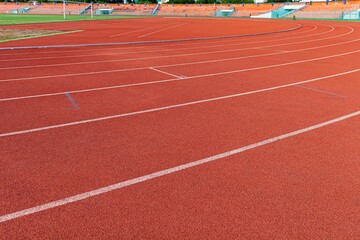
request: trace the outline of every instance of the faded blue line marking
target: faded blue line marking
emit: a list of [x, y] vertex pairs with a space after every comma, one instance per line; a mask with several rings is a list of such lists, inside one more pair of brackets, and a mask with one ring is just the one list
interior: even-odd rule
[[335, 93], [322, 90], [314, 88], [302, 86], [300, 85], [295, 86], [301, 88], [315, 91], [331, 95], [343, 98], [346, 98], [347, 96], [342, 95]]
[[65, 93], [65, 95], [70, 102], [73, 106], [72, 110], [80, 110], [80, 108], [74, 99], [71, 95], [70, 93]]

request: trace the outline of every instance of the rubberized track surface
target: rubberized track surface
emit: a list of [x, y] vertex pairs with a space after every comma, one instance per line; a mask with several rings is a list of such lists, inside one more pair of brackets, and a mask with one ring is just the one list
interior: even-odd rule
[[[254, 34], [235, 38], [153, 44], [6, 50], [0, 52], [0, 157], [0, 239], [49, 238], [63, 239], [76, 238], [124, 238], [267, 239], [360, 239], [359, 221], [360, 213], [360, 180], [358, 176], [360, 168], [360, 27], [358, 23], [314, 21], [262, 21], [215, 19], [154, 18], [86, 23], [37, 24], [33, 27], [76, 30], [83, 32], [0, 44], [0, 48], [68, 44], [114, 43], [128, 41], [169, 40]], [[293, 30], [266, 35], [260, 33]]]

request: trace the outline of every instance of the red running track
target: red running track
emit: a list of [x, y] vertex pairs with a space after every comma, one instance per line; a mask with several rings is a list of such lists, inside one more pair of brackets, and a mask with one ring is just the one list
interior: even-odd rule
[[85, 30], [78, 33], [4, 43], [0, 47], [114, 42], [169, 39], [247, 34], [277, 31], [302, 26], [296, 30], [273, 34], [221, 39], [154, 44], [10, 50], [0, 52], [0, 116], [1, 120], [0, 135], [1, 156], [0, 181], [0, 239], [87, 238], [123, 238], [292, 239], [356, 239], [360, 237], [358, 222], [360, 215], [359, 199], [360, 119], [360, 26], [355, 23], [315, 21], [268, 21], [162, 18], [94, 22], [90, 25], [78, 23], [37, 24], [32, 27]]

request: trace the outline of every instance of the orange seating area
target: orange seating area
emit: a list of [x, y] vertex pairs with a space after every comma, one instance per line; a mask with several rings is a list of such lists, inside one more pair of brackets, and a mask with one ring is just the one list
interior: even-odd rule
[[276, 9], [283, 5], [281, 4], [273, 4], [275, 5], [269, 4], [246, 4], [242, 5], [240, 4], [236, 4], [238, 5], [233, 5], [234, 7], [235, 12], [231, 15], [234, 16], [239, 16], [243, 17], [252, 15], [253, 16], [254, 16], [266, 13]]
[[155, 4], [132, 4], [134, 5], [128, 4], [123, 4], [119, 5], [115, 4], [110, 4], [110, 5], [113, 9], [112, 15], [150, 15], [154, 9], [157, 5]]
[[19, 9], [24, 7], [28, 5], [27, 3], [21, 3], [15, 4], [17, 3], [7, 3], [5, 4], [4, 2], [0, 2], [0, 13], [8, 13], [9, 11]]
[[162, 4], [157, 14], [158, 15], [172, 15], [176, 16], [179, 15], [184, 16], [185, 14], [189, 16], [214, 16], [215, 12], [219, 11], [220, 9], [224, 10], [228, 10], [233, 9], [236, 11], [230, 16], [242, 16], [257, 15], [269, 12], [281, 6], [281, 4], [243, 4], [245, 5], [239, 4], [230, 4], [232, 5], [225, 4], [221, 5], [207, 4], [199, 5], [201, 4], [188, 4], [190, 5], [178, 4], [174, 5], [168, 4]]
[[318, 2], [316, 3], [312, 3], [312, 5], [308, 4], [302, 11], [343, 11], [350, 10], [354, 9], [359, 8], [360, 3], [354, 3], [348, 2], [350, 3], [345, 4], [342, 2], [329, 2], [328, 5], [326, 3], [322, 2]]
[[323, 18], [332, 19], [341, 18], [344, 13], [359, 9], [360, 5], [360, 2], [356, 3], [357, 2], [347, 2], [349, 3], [345, 4], [342, 2], [329, 2], [327, 6], [326, 3], [313, 3], [312, 5], [308, 4], [307, 5], [306, 7], [286, 17], [291, 17], [294, 15], [298, 18]]
[[113, 5], [109, 4], [93, 4], [93, 10], [96, 11], [94, 10], [105, 9], [113, 9], [114, 7]]
[[237, 5], [232, 5], [234, 6], [236, 10], [254, 11], [258, 11], [267, 12], [271, 11], [281, 6], [283, 4], [273, 4], [275, 5], [269, 4], [244, 4], [243, 6], [240, 4], [235, 4]]
[[[164, 16], [214, 16], [217, 11], [221, 10], [235, 10], [230, 16], [239, 17], [246, 17], [260, 15], [274, 10], [282, 6], [283, 4], [279, 3], [275, 4], [221, 4], [187, 4], [162, 4], [157, 12], [157, 15]], [[299, 18], [340, 18], [344, 12], [347, 12], [360, 9], [360, 0], [350, 0], [345, 5], [342, 1], [336, 2], [330, 2], [327, 4], [324, 2], [313, 2], [311, 6], [308, 2], [306, 7], [292, 14]], [[59, 3], [55, 4], [51, 3], [45, 3], [38, 5], [30, 5], [27, 3], [9, 3], [0, 3], [0, 13], [6, 13], [29, 6], [31, 9], [24, 14], [63, 14], [63, 4]], [[150, 15], [157, 5], [153, 4], [94, 4], [94, 10], [104, 8], [113, 10], [111, 14], [114, 15]], [[81, 4], [69, 3], [66, 7], [66, 14], [79, 14], [79, 12], [90, 5], [87, 3]]]
[[[28, 14], [63, 14], [63, 4], [59, 3], [55, 4], [50, 4], [42, 3], [44, 4], [33, 6], [31, 6], [31, 8], [29, 12], [26, 13]], [[66, 7], [66, 13], [69, 14], [76, 14], [90, 4], [67, 4]]]
[[219, 10], [218, 6], [216, 6], [213, 4], [202, 4], [204, 5], [196, 4], [188, 4], [190, 5], [182, 4], [174, 4], [176, 5], [168, 4], [162, 4], [160, 7], [159, 12], [158, 10], [157, 15], [165, 15], [182, 16], [186, 15], [191, 16], [214, 16], [215, 12]]

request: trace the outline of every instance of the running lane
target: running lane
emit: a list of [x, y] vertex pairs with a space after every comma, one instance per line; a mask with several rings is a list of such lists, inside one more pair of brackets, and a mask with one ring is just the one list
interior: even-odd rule
[[[182, 68], [163, 67], [164, 73], [148, 69], [108, 79], [118, 84], [135, 81], [142, 82], [155, 79], [166, 80], [172, 72], [189, 75], [222, 73], [218, 75], [197, 77], [164, 83], [109, 90], [0, 101], [2, 126], [1, 133], [134, 111], [159, 108], [151, 112], [141, 112], [132, 115], [29, 132], [20, 132], [15, 135], [0, 135], [0, 185], [0, 238], [130, 238], [136, 236], [140, 238], [200, 238], [205, 235], [213, 239], [243, 238], [252, 239], [286, 238], [358, 238], [357, 220], [360, 210], [357, 203], [359, 140], [358, 128], [360, 114], [359, 82], [358, 43], [342, 43], [358, 39], [354, 24], [334, 24], [334, 28], [324, 26], [329, 23], [318, 22], [322, 26], [307, 34], [325, 34], [293, 41], [316, 40], [305, 44], [304, 48], [315, 48], [296, 52], [289, 52], [302, 49], [302, 44], [291, 46], [274, 59], [268, 56], [234, 61], [242, 67], [221, 62], [202, 69], [197, 65]], [[255, 148], [206, 164], [173, 173], [110, 192], [43, 211], [39, 207], [36, 213], [9, 220], [4, 217], [12, 213], [138, 177], [255, 144]], [[36, 82], [40, 79], [7, 82], [9, 89], [15, 84], [10, 94], [3, 90], [3, 96], [22, 96], [38, 86], [43, 86], [38, 93], [44, 90], [77, 89], [98, 81], [93, 75], [88, 82], [81, 76], [67, 79], [66, 85], [49, 86], [55, 81]], [[307, 127], [333, 120], [338, 119], [316, 129]], [[245, 95], [214, 99], [226, 95], [249, 92]], [[224, 70], [246, 69], [254, 69], [225, 74]], [[285, 135], [300, 129], [293, 138]], [[351, 119], [338, 118], [353, 113]], [[310, 21], [307, 30], [315, 29]], [[276, 142], [262, 142], [267, 139], [276, 139]], [[263, 50], [271, 53], [283, 49]], [[187, 60], [178, 58], [178, 64]], [[169, 104], [175, 107], [161, 109]], [[260, 68], [271, 65], [280, 65], [275, 67]], [[192, 101], [189, 105], [176, 105]], [[206, 98], [210, 101], [195, 102]], [[249, 50], [249, 57], [255, 53]], [[37, 70], [29, 68], [30, 73]], [[99, 85], [106, 83], [101, 79]]]
[[0, 231], [3, 238], [112, 238], [195, 238], [224, 239], [234, 238], [243, 239], [356, 239], [360, 237], [358, 222], [360, 210], [358, 200], [360, 182], [357, 177], [360, 166], [358, 161], [360, 136], [356, 133], [360, 124], [360, 119], [357, 117], [320, 129], [223, 159], [115, 191], [79, 202], [3, 223]]
[[[233, 19], [220, 19], [172, 18], [140, 18], [138, 19], [112, 20], [92, 21], [92, 24], [82, 24], [75, 30], [82, 30], [79, 32], [71, 33], [43, 38], [37, 38], [10, 42], [0, 43], [0, 47], [33, 46], [55, 45], [74, 44], [92, 44], [122, 42], [138, 42], [158, 40], [167, 40], [227, 36], [261, 34], [282, 31], [288, 31], [298, 29], [300, 25], [296, 23], [286, 21], [280, 21], [275, 24], [271, 22], [255, 21], [250, 22], [245, 20]], [[24, 29], [32, 27], [47, 28], [57, 29], [57, 25], [61, 24], [61, 30], [64, 30], [64, 23], [24, 25], [15, 26], [15, 28]], [[66, 23], [72, 31], [76, 26], [77, 22]], [[139, 30], [145, 26], [150, 28], [141, 32], [133, 32], [129, 34], [124, 34], [132, 31]], [[118, 34], [123, 34], [118, 37], [110, 37]], [[148, 29], [158, 25], [158, 28]], [[14, 25], [7, 28], [14, 28]]]

